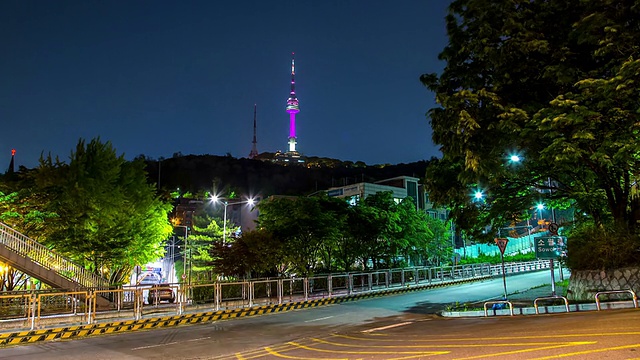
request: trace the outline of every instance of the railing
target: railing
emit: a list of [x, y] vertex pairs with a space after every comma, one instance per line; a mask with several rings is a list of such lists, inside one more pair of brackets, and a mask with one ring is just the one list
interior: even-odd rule
[[[469, 279], [482, 279], [491, 277], [489, 264], [472, 264], [468, 265], [377, 270], [372, 272], [345, 273], [322, 275], [306, 278], [281, 278], [231, 282], [217, 282], [209, 284], [168, 284], [160, 287], [148, 285], [99, 290], [89, 289], [52, 293], [33, 292], [12, 295], [0, 300], [0, 310], [6, 303], [8, 312], [4, 317], [0, 312], [0, 329], [34, 329], [63, 324], [82, 324], [129, 319], [139, 320], [144, 317], [180, 315], [190, 313], [249, 308], [257, 306], [275, 306], [354, 295], [379, 292], [394, 289], [420, 288], [432, 285], [446, 285]], [[160, 290], [172, 290], [175, 296], [163, 299], [153, 296]], [[95, 300], [99, 297], [109, 299], [108, 305], [102, 306]]]
[[0, 243], [21, 256], [29, 259], [45, 269], [53, 271], [58, 275], [79, 285], [78, 287], [86, 288], [101, 289], [108, 288], [109, 285], [107, 280], [87, 270], [82, 266], [52, 251], [36, 241], [0, 222]]
[[[550, 268], [550, 260], [537, 260], [535, 261], [521, 262], [509, 263], [505, 263], [505, 274], [509, 274], [541, 270]], [[502, 265], [491, 265], [491, 274], [495, 276], [502, 275]]]
[[[487, 264], [471, 264], [455, 266], [422, 267], [376, 270], [369, 272], [336, 273], [303, 278], [296, 277], [259, 279], [231, 282], [216, 282], [208, 284], [168, 284], [160, 289], [170, 289], [175, 295], [173, 302], [156, 298], [150, 294], [151, 285], [133, 286], [98, 290], [89, 288], [69, 289], [65, 292], [40, 291], [36, 292], [17, 292], [0, 298], [0, 329], [33, 329], [65, 324], [93, 323], [126, 319], [139, 319], [151, 316], [169, 316], [190, 313], [251, 308], [257, 306], [275, 306], [347, 296], [387, 291], [391, 289], [421, 288], [433, 285], [455, 284], [460, 280], [483, 279], [501, 274], [501, 267]], [[548, 260], [515, 264], [505, 264], [506, 273], [534, 271], [548, 268]], [[110, 300], [107, 305], [97, 302], [98, 297]]]

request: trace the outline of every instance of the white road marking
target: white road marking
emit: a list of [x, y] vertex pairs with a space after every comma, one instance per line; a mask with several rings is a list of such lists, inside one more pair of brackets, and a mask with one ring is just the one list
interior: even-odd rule
[[305, 323], [310, 322], [320, 321], [323, 320], [328, 319], [333, 317], [335, 316], [326, 316], [328, 317], [319, 318], [311, 320], [304, 321]]
[[[133, 348], [130, 350], [142, 350], [147, 349], [164, 346], [171, 345], [173, 345], [181, 343], [180, 341], [175, 341], [177, 342], [173, 342], [160, 344], [145, 346]], [[202, 337], [204, 338], [199, 338], [187, 340], [181, 342], [190, 342], [203, 340], [210, 339], [210, 337]]]
[[414, 323], [411, 321], [407, 322], [406, 322], [395, 324], [390, 325], [377, 328], [375, 328], [361, 331], [364, 333], [368, 333], [377, 331], [384, 330], [392, 328], [398, 327]]

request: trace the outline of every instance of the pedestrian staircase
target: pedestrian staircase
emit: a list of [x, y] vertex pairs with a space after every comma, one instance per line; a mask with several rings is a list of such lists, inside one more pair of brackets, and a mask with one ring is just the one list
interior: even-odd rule
[[[12, 267], [55, 288], [75, 291], [87, 289], [108, 289], [109, 285], [107, 280], [91, 272], [70, 260], [52, 251], [41, 244], [0, 222], [0, 261], [7, 263]], [[108, 300], [101, 298], [97, 301], [101, 303]]]

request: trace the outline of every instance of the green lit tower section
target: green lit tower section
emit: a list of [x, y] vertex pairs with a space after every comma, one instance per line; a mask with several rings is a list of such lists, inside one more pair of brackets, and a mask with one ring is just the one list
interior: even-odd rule
[[291, 88], [290, 95], [287, 101], [286, 112], [289, 113], [290, 119], [290, 130], [288, 142], [289, 146], [288, 152], [292, 153], [296, 153], [296, 146], [297, 142], [295, 120], [296, 115], [299, 111], [299, 103], [295, 91], [295, 64], [294, 53], [292, 53], [291, 68]]

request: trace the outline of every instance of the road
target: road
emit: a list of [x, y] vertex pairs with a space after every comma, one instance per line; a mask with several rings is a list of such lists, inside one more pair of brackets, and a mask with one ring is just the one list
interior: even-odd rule
[[[314, 359], [417, 359], [434, 357], [440, 359], [469, 358], [540, 358], [553, 354], [567, 354], [578, 353], [574, 358], [603, 358], [597, 349], [606, 348], [608, 359], [626, 359], [640, 356], [640, 310], [625, 310], [532, 316], [448, 319], [433, 315], [434, 311], [445, 304], [500, 297], [503, 291], [502, 278], [493, 280], [380, 298], [368, 299], [316, 308], [188, 326], [107, 336], [99, 336], [79, 340], [50, 342], [0, 349], [0, 359], [174, 359], [266, 359], [275, 358]], [[549, 271], [507, 277], [508, 292], [516, 292], [549, 282]]]

